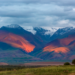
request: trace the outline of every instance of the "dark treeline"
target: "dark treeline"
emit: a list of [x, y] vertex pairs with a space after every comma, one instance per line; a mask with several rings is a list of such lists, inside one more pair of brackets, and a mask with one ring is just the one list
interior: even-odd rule
[[21, 66], [9, 65], [1, 65], [0, 67], [0, 71], [4, 71], [15, 70], [27, 68], [33, 68], [44, 67], [42, 66]]
[[12, 70], [16, 70], [25, 68], [25, 66], [19, 66], [7, 65], [6, 66], [2, 65], [0, 67], [0, 71]]

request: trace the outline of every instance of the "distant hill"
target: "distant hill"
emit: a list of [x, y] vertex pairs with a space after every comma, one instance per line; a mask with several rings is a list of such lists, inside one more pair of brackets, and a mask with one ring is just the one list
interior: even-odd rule
[[[75, 59], [74, 55], [75, 57], [75, 34], [72, 34], [67, 37], [60, 39], [58, 39], [54, 40], [49, 43], [44, 47], [42, 52], [43, 52], [41, 55], [42, 59], [44, 57], [46, 58], [44, 59], [49, 59], [62, 60], [71, 60]], [[46, 56], [47, 57], [45, 57], [45, 56]]]

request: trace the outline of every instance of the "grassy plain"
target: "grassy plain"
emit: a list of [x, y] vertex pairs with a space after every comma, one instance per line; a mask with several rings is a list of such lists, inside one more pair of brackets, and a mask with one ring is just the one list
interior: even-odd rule
[[0, 68], [0, 75], [75, 75], [75, 65], [66, 66], [62, 65], [64, 66], [53, 66], [39, 67], [35, 68], [37, 67], [32, 68], [34, 67], [28, 68], [24, 68], [26, 67], [20, 68], [15, 68], [15, 67], [12, 69], [7, 69], [1, 70]]

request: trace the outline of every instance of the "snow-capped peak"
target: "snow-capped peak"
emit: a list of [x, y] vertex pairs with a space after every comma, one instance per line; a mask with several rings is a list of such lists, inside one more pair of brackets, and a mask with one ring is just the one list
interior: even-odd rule
[[22, 27], [17, 24], [10, 24], [12, 25], [8, 25], [4, 27], [13, 28], [20, 28]]
[[58, 31], [55, 32], [55, 34], [58, 34], [63, 35], [63, 34], [72, 30], [75, 29], [74, 27], [66, 27], [64, 28], [59, 28]]
[[49, 27], [41, 27], [46, 30], [47, 30], [45, 33], [45, 35], [50, 35], [51, 36], [60, 28], [51, 27], [53, 28]]
[[73, 27], [67, 27], [63, 28], [59, 28], [65, 31], [68, 30], [68, 31], [75, 28]]
[[49, 28], [43, 27], [23, 27], [24, 29], [30, 32], [35, 35], [37, 33], [35, 32], [40, 32], [42, 36], [43, 35], [48, 35], [52, 36], [58, 29], [59, 28], [55, 28], [47, 27]]

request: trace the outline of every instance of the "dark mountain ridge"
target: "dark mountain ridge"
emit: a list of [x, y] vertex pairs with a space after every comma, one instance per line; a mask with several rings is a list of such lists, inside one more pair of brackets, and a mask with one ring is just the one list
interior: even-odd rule
[[70, 61], [75, 58], [75, 28], [69, 27], [58, 29], [51, 37], [50, 33], [49, 35], [44, 35], [47, 30], [46, 30], [42, 28], [38, 29], [39, 28], [34, 28], [35, 31], [36, 29], [36, 33], [35, 35], [30, 32], [29, 32], [25, 30], [21, 27], [17, 25], [12, 25], [14, 26], [4, 26], [0, 28], [0, 62], [3, 62], [11, 64], [14, 63], [14, 64], [17, 63], [15, 64], [20, 63], [18, 64], [22, 63], [36, 61]]

